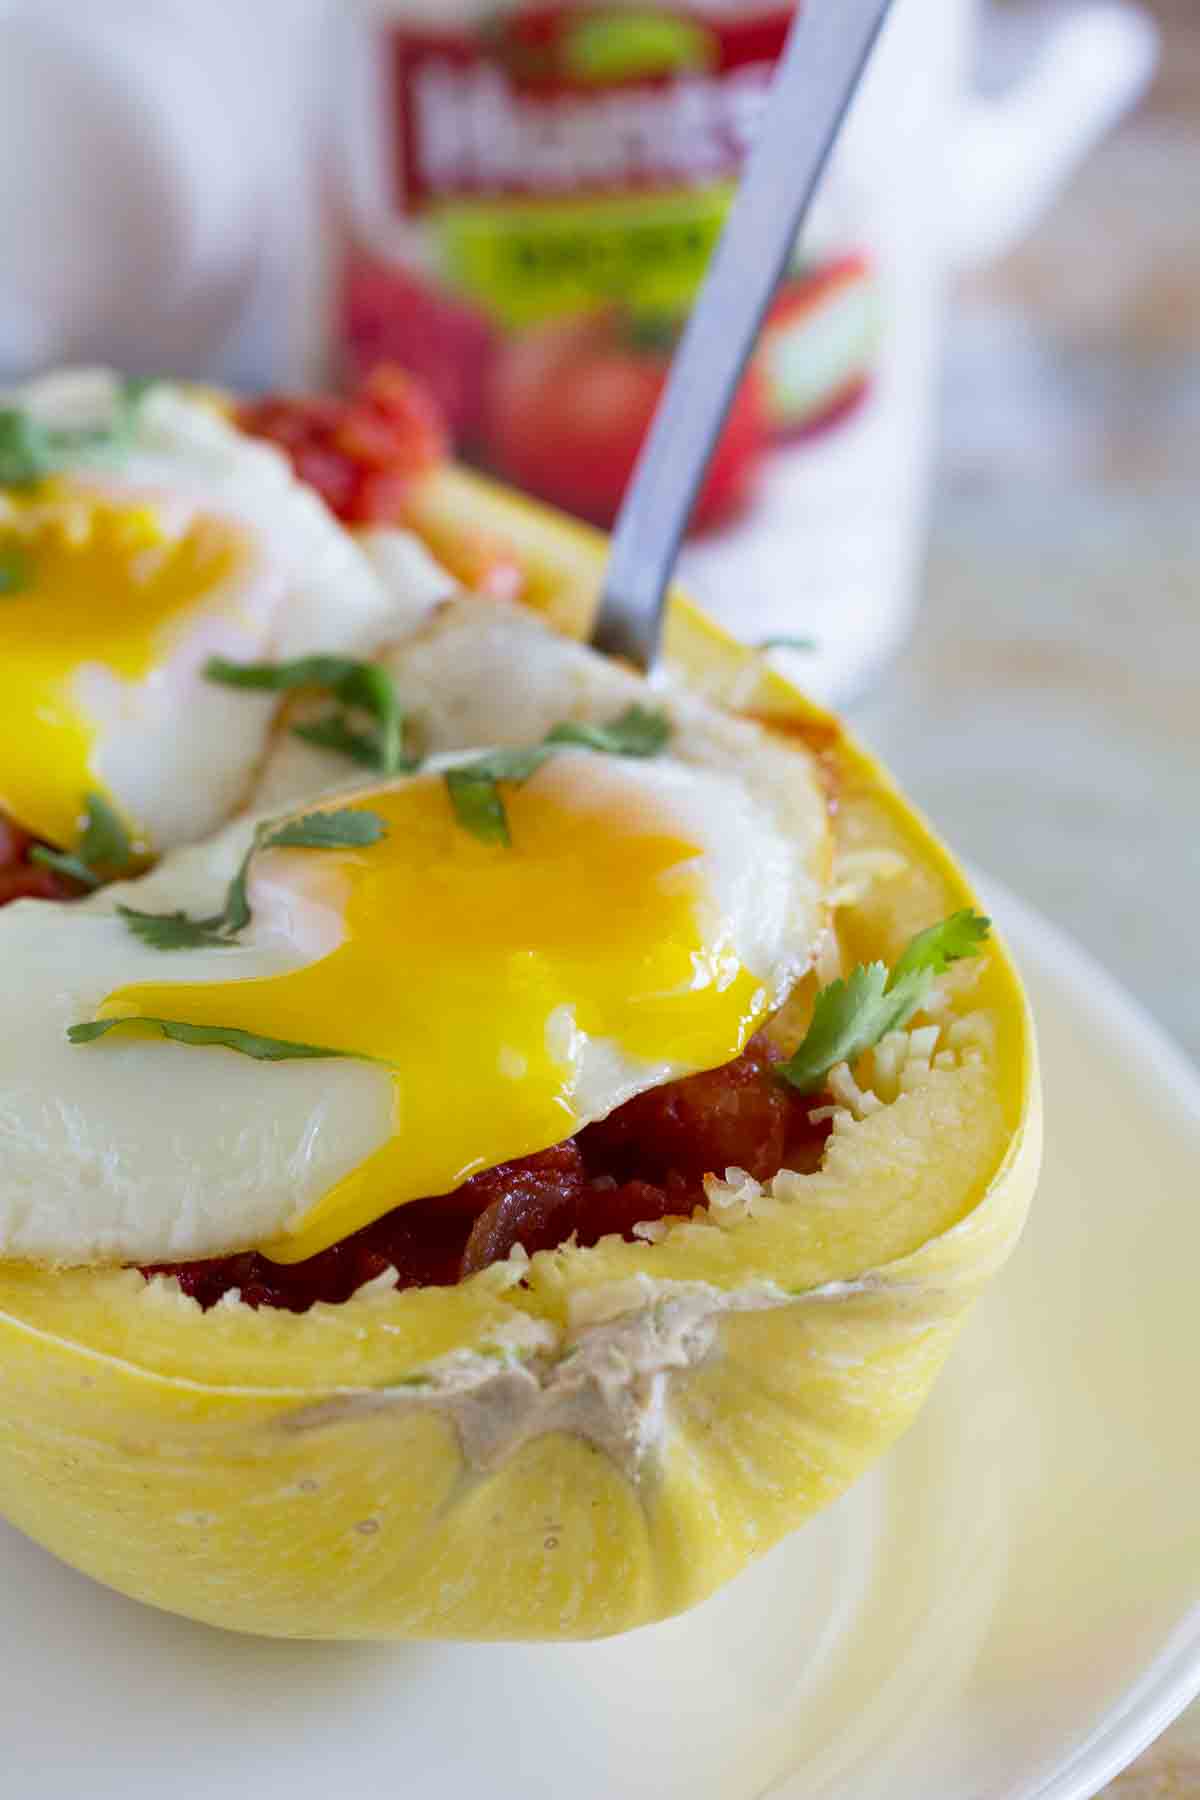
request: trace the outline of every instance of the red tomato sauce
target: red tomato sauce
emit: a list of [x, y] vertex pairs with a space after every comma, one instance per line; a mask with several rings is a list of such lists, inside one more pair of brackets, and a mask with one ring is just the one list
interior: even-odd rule
[[401, 521], [412, 486], [446, 458], [448, 446], [445, 424], [434, 398], [420, 381], [393, 365], [380, 365], [351, 397], [270, 395], [244, 404], [235, 416], [238, 426], [248, 434], [269, 441], [288, 456], [298, 477], [317, 490], [338, 519], [353, 526]]
[[400, 1288], [450, 1285], [507, 1256], [517, 1243], [531, 1254], [574, 1239], [586, 1247], [613, 1233], [632, 1241], [636, 1225], [705, 1208], [704, 1175], [737, 1165], [763, 1181], [785, 1167], [809, 1171], [818, 1165], [831, 1127], [809, 1117], [821, 1098], [797, 1096], [772, 1074], [773, 1051], [759, 1037], [730, 1065], [648, 1091], [553, 1149], [500, 1165], [473, 1177], [453, 1193], [406, 1203], [336, 1245], [298, 1264], [276, 1264], [255, 1250], [221, 1258], [144, 1268], [144, 1275], [168, 1274], [206, 1310], [235, 1288], [245, 1304], [303, 1312], [319, 1301], [341, 1303], [370, 1280], [394, 1268]]

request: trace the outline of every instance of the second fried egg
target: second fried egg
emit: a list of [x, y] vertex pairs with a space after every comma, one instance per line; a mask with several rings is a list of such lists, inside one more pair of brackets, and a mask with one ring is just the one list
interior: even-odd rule
[[[167, 383], [157, 384], [133, 403], [121, 381], [107, 373], [78, 371], [44, 379], [6, 396], [3, 417], [15, 449], [0, 474], [0, 808], [26, 830], [63, 848], [74, 844], [89, 793], [101, 794], [145, 850], [153, 853], [212, 831], [235, 810], [263, 752], [276, 706], [271, 695], [235, 694], [203, 678], [210, 655], [245, 661], [324, 652], [363, 654], [399, 631], [451, 585], [431, 563], [410, 557], [407, 588], [383, 580], [369, 557], [271, 448], [251, 442], [210, 405]], [[51, 467], [44, 466], [45, 445], [58, 446]]]

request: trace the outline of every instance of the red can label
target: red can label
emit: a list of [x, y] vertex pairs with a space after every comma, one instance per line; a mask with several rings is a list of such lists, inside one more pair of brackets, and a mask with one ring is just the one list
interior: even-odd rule
[[[665, 381], [672, 344], [701, 284], [757, 130], [796, 7], [750, 3], [703, 13], [695, 4], [507, 4], [475, 27], [443, 28], [429, 0], [424, 23], [376, 25], [375, 54], [385, 101], [375, 156], [377, 211], [361, 219], [345, 287], [344, 333], [351, 361], [361, 371], [391, 359], [421, 374], [438, 398], [459, 446], [517, 484], [601, 524], [611, 521]], [[793, 269], [775, 302], [755, 364], [740, 389], [693, 522], [704, 526], [732, 516], [747, 495], [766, 445], [778, 437], [809, 433], [845, 415], [864, 392], [874, 348], [875, 308], [870, 266], [860, 255]]]

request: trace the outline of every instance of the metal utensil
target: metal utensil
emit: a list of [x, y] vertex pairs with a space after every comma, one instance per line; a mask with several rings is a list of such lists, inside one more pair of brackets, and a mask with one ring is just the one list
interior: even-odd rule
[[658, 654], [664, 600], [686, 525], [715, 445], [765, 314], [890, 4], [892, 0], [811, 0], [793, 25], [776, 74], [759, 135], [701, 291], [673, 361], [667, 384], [620, 509], [592, 640], [597, 647], [650, 671]]

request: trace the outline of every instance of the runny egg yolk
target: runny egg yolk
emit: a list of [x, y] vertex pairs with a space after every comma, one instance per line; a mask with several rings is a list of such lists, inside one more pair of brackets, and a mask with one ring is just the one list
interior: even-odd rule
[[250, 893], [282, 888], [339, 909], [340, 943], [318, 959], [283, 974], [232, 981], [138, 984], [114, 992], [99, 1009], [101, 1017], [144, 1016], [229, 1027], [377, 1059], [392, 1070], [393, 1134], [267, 1249], [278, 1261], [298, 1261], [407, 1201], [454, 1190], [474, 1172], [561, 1141], [582, 1123], [576, 1097], [579, 1034], [604, 1041], [625, 1060], [679, 1073], [719, 1065], [737, 1055], [767, 1007], [764, 985], [742, 965], [708, 887], [700, 848], [676, 834], [660, 809], [609, 784], [590, 792], [587, 752], [554, 763], [523, 787], [503, 786], [513, 847], [483, 844], [455, 820], [442, 779], [431, 774], [355, 799], [386, 822], [387, 837], [361, 851], [264, 851]]
[[173, 528], [152, 503], [119, 500], [61, 481], [49, 479], [27, 493], [5, 495], [0, 505], [0, 563], [6, 574], [0, 599], [0, 808], [27, 830], [62, 847], [75, 843], [87, 792], [99, 789], [121, 811], [119, 797], [109, 794], [93, 766], [98, 727], [80, 693], [80, 677], [98, 671], [132, 682], [143, 680], [169, 650], [169, 630], [201, 602], [209, 603], [225, 589], [223, 605], [231, 604], [237, 586], [230, 580], [249, 553], [235, 527], [203, 516]]

